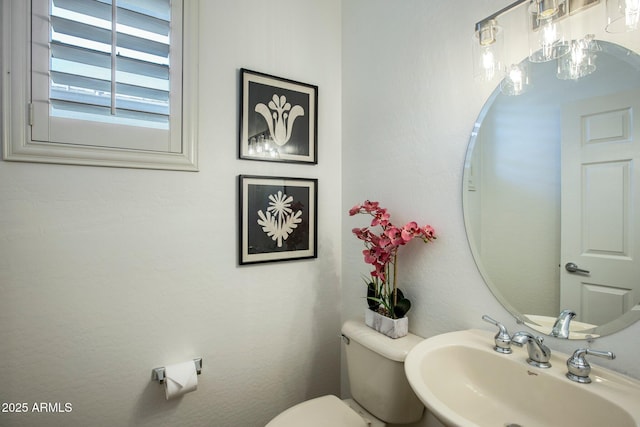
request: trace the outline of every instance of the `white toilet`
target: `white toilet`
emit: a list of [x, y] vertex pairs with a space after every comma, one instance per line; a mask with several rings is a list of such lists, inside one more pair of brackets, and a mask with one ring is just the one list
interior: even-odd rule
[[424, 339], [411, 334], [398, 339], [391, 339], [356, 321], [346, 321], [342, 328], [342, 334], [344, 338], [349, 382], [353, 399], [343, 401], [332, 394], [303, 402], [284, 411], [269, 422], [266, 427], [385, 427], [386, 423], [401, 424], [416, 422], [422, 417], [424, 406], [413, 392], [406, 378], [404, 367], [404, 361], [409, 351]]

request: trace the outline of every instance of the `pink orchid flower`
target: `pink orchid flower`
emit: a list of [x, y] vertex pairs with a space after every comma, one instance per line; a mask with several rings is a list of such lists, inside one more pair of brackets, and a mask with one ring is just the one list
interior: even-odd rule
[[367, 229], [365, 228], [354, 228], [353, 227], [352, 232], [358, 239], [364, 240], [364, 236]]
[[435, 231], [433, 227], [429, 225], [427, 225], [423, 227], [422, 230], [426, 239], [429, 240], [435, 239]]
[[376, 244], [380, 247], [386, 250], [388, 250], [393, 246], [391, 240], [387, 235], [383, 233], [381, 236], [377, 236], [377, 242]]
[[401, 235], [405, 243], [408, 242], [415, 237], [419, 236], [421, 232], [420, 228], [416, 222], [413, 221], [408, 223], [402, 228]]
[[[358, 214], [369, 214], [372, 218], [369, 227], [359, 228], [353, 228], [352, 232], [356, 237], [364, 242], [365, 248], [362, 252], [365, 263], [370, 265], [374, 268], [370, 273], [371, 279], [378, 286], [383, 285], [376, 291], [375, 298], [391, 316], [395, 316], [396, 299], [397, 257], [399, 248], [415, 238], [419, 238], [426, 243], [436, 238], [434, 229], [429, 225], [421, 227], [414, 221], [409, 222], [400, 229], [391, 223], [391, 219], [387, 209], [380, 207], [378, 202], [366, 200], [363, 204], [352, 207], [349, 211], [350, 216]], [[378, 226], [383, 230], [377, 232], [370, 227]], [[392, 287], [388, 286], [392, 280]]]
[[377, 260], [377, 256], [374, 251], [373, 249], [366, 249], [362, 251], [364, 258], [365, 263], [370, 264], [375, 264]]
[[[384, 284], [389, 279], [388, 275], [391, 274], [390, 265], [395, 265], [398, 249], [414, 238], [419, 238], [425, 242], [436, 239], [435, 230], [429, 225], [421, 227], [414, 221], [409, 222], [400, 229], [391, 223], [391, 219], [387, 209], [380, 207], [379, 202], [366, 200], [363, 204], [352, 207], [349, 211], [349, 215], [366, 214], [372, 216], [370, 227], [379, 226], [382, 230], [379, 234], [368, 227], [358, 228], [353, 228], [352, 232], [356, 237], [364, 242], [365, 248], [362, 253], [366, 264], [372, 265], [375, 269], [370, 273], [372, 278], [379, 278]], [[395, 290], [395, 271], [394, 269], [393, 278]]]
[[406, 242], [403, 240], [402, 235], [402, 230], [394, 226], [389, 226], [384, 232], [384, 233], [391, 241], [391, 245], [396, 246], [404, 245]]
[[368, 200], [366, 200], [362, 206], [363, 209], [367, 212], [371, 212], [379, 208], [379, 202], [372, 202]]
[[385, 227], [389, 225], [390, 218], [390, 214], [388, 213], [387, 213], [386, 209], [381, 209], [377, 211], [376, 211], [373, 217], [371, 224], [371, 226], [375, 226], [379, 225], [383, 227]]

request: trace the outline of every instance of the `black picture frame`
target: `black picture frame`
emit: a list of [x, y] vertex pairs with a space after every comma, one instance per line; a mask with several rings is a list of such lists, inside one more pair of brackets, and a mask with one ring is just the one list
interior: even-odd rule
[[317, 258], [317, 208], [318, 180], [311, 178], [300, 178], [245, 175], [239, 175], [239, 208], [240, 212], [239, 235], [239, 265]]
[[239, 144], [239, 158], [252, 160], [297, 163], [317, 164], [318, 94], [318, 86], [303, 83], [242, 68], [241, 72]]

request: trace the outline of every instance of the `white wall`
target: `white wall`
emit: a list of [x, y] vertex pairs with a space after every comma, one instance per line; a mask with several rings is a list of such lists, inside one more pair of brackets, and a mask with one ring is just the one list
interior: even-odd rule
[[[349, 207], [368, 198], [382, 201], [400, 222], [415, 220], [435, 226], [440, 238], [431, 245], [414, 244], [401, 254], [401, 282], [415, 305], [410, 313], [411, 331], [425, 337], [443, 332], [473, 327], [490, 328], [479, 319], [485, 313], [516, 327], [482, 282], [467, 246], [461, 211], [462, 165], [472, 124], [493, 87], [473, 85], [470, 75], [470, 32], [475, 21], [510, 3], [505, 0], [402, 0], [261, 0], [201, 1], [200, 94], [200, 173], [183, 173], [0, 162], [0, 402], [72, 402], [71, 414], [0, 414], [0, 424], [9, 426], [104, 425], [260, 426], [286, 406], [323, 393], [339, 393], [339, 320], [361, 316], [364, 309], [361, 246], [349, 233], [365, 219], [346, 217]], [[236, 264], [236, 177], [239, 173], [317, 177], [319, 181], [319, 256], [317, 260], [239, 268]], [[319, 166], [284, 165], [236, 160], [238, 71], [241, 66], [319, 85]], [[149, 382], [152, 368], [198, 356], [205, 358], [198, 391], [179, 400], [166, 402], [157, 384]], [[615, 351], [619, 357], [607, 365], [640, 378], [634, 356], [640, 349], [636, 338], [640, 324], [596, 343], [596, 347]], [[578, 344], [549, 340], [551, 347], [568, 352]]]
[[[400, 284], [414, 305], [409, 314], [411, 331], [423, 337], [460, 329], [473, 328], [492, 329], [480, 318], [484, 313], [504, 322], [511, 331], [520, 329], [496, 300], [485, 285], [475, 265], [466, 240], [461, 204], [462, 171], [469, 137], [478, 114], [495, 86], [473, 83], [471, 67], [471, 38], [475, 22], [509, 4], [506, 0], [465, 1], [461, 0], [436, 1], [408, 0], [397, 2], [386, 0], [351, 0], [343, 2], [343, 187], [343, 211], [365, 199], [378, 200], [389, 209], [399, 224], [411, 220], [433, 225], [439, 237], [433, 244], [424, 245], [414, 242], [400, 251]], [[343, 221], [343, 318], [359, 318], [364, 310], [364, 292], [360, 276], [368, 271], [361, 258], [362, 245], [350, 233], [351, 228], [364, 225], [365, 217], [351, 217]], [[592, 348], [614, 351], [618, 357], [612, 362], [593, 361], [639, 378], [640, 368], [637, 363], [639, 323], [595, 342]], [[568, 353], [586, 343], [547, 338], [551, 349]], [[585, 19], [593, 19], [600, 28], [602, 9], [598, 7], [584, 13]], [[622, 40], [617, 36], [608, 36], [599, 31], [595, 35], [614, 41]], [[637, 34], [633, 46], [629, 36], [624, 43], [638, 51]], [[343, 392], [348, 392], [343, 371]]]
[[[342, 219], [340, 167], [341, 91], [341, 13], [340, 0], [200, 1], [200, 173], [190, 173], [0, 162], [0, 393], [0, 402], [70, 402], [71, 414], [0, 414], [1, 426], [262, 426], [275, 414], [298, 401], [326, 393], [339, 393], [339, 349], [341, 229], [336, 226]], [[237, 160], [238, 80], [240, 66], [319, 85], [319, 162], [318, 166], [267, 163]], [[319, 259], [255, 266], [237, 267], [237, 174], [319, 178]], [[203, 356], [204, 364], [198, 391], [167, 403], [160, 385], [150, 382], [152, 368], [195, 358]]]

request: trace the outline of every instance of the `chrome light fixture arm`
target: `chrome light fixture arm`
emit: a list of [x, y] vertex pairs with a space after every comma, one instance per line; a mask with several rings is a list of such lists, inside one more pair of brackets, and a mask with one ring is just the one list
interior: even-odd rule
[[526, 2], [530, 2], [532, 0], [517, 0], [498, 11], [480, 21], [475, 24], [476, 31], [479, 31], [481, 27], [483, 27], [487, 22], [491, 21], [495, 21], [496, 18], [522, 4]]

